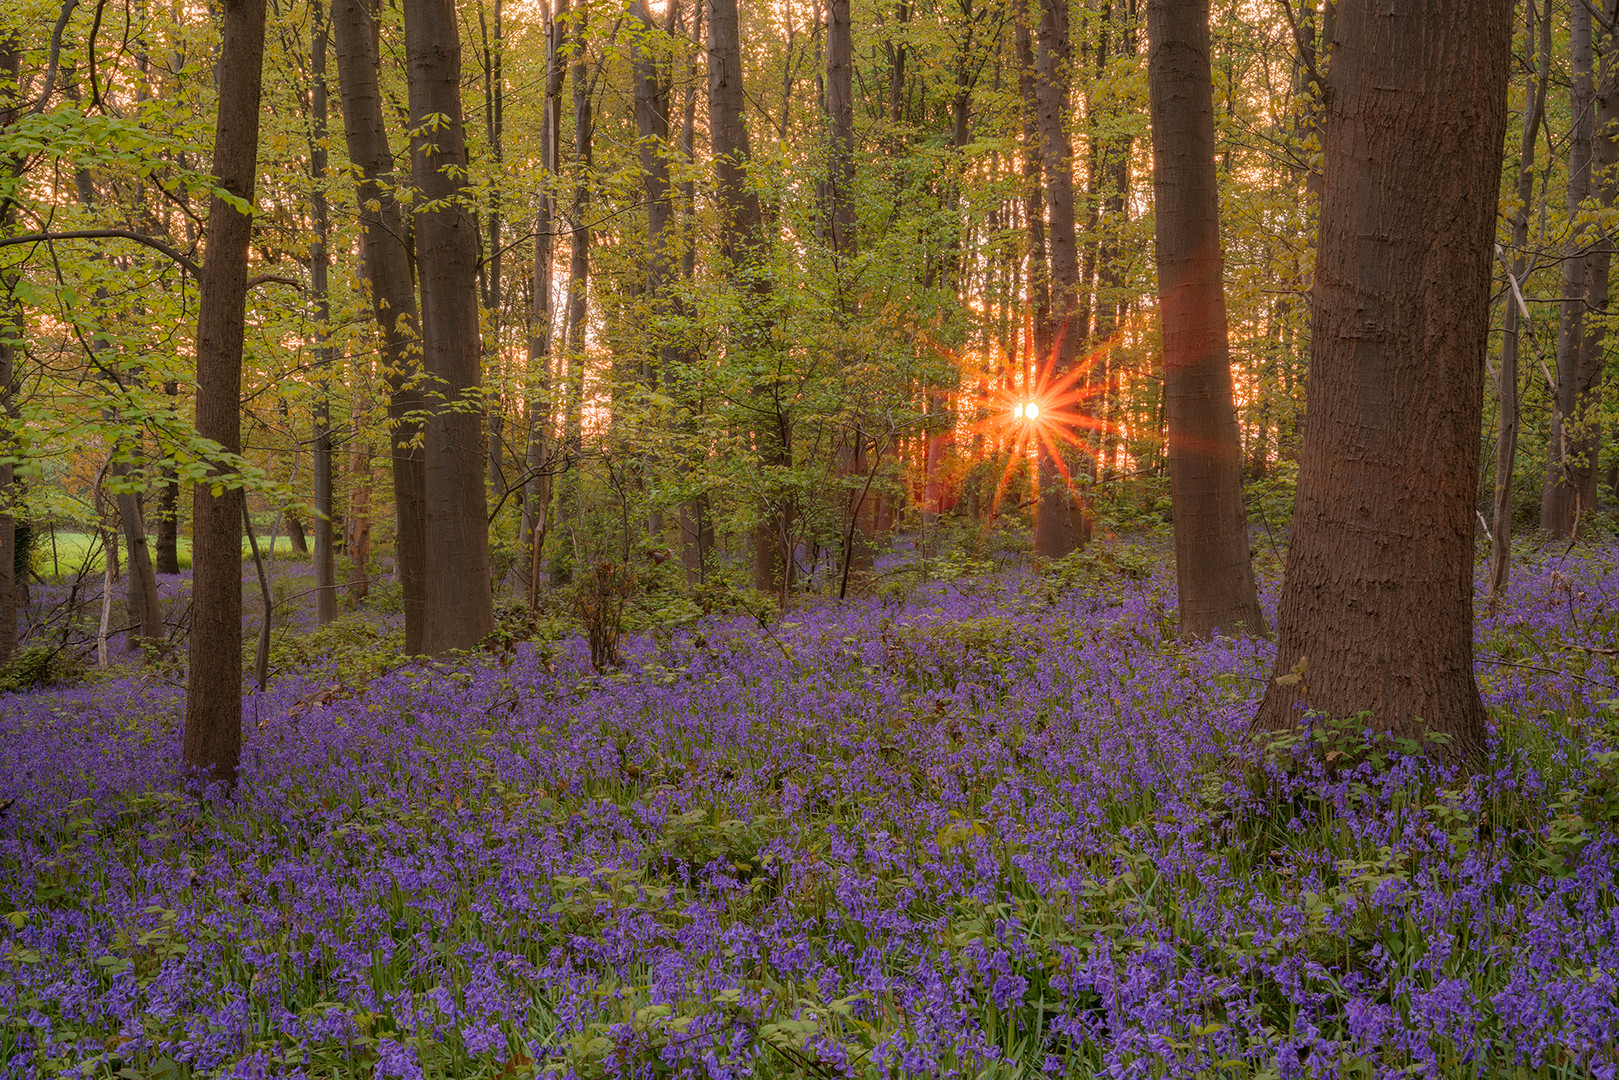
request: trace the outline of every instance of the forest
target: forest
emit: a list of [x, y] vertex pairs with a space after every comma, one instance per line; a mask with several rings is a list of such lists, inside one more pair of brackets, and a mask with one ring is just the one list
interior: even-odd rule
[[9, 0], [0, 11], [0, 1079], [870, 1077], [1619, 1078], [1619, 398], [1605, 374], [1619, 170], [1619, 0], [208, 0]]

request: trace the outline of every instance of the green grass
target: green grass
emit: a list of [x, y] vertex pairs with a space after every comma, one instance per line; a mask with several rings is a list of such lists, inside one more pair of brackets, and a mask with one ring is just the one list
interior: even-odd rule
[[[43, 533], [36, 542], [33, 557], [34, 570], [48, 580], [57, 580], [83, 571], [101, 572], [104, 555], [100, 542], [92, 533], [57, 531]], [[284, 534], [276, 538], [276, 558], [308, 558], [295, 550], [290, 537]], [[178, 543], [178, 562], [182, 571], [191, 567], [191, 546], [189, 538], [181, 536]], [[260, 552], [268, 554], [269, 538], [265, 535], [259, 537]], [[252, 554], [245, 536], [241, 542], [244, 559]], [[127, 547], [120, 541], [121, 558], [127, 558]]]

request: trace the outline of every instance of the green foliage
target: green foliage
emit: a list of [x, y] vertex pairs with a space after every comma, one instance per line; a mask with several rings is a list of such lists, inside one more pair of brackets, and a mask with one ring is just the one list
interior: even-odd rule
[[269, 663], [272, 676], [297, 671], [319, 671], [343, 684], [363, 683], [405, 662], [402, 631], [386, 631], [374, 619], [359, 615], [349, 615], [312, 631], [277, 630], [272, 636]]
[[10, 660], [0, 666], [0, 693], [22, 692], [75, 681], [84, 675], [83, 667], [70, 655], [59, 648], [41, 645], [20, 649]]

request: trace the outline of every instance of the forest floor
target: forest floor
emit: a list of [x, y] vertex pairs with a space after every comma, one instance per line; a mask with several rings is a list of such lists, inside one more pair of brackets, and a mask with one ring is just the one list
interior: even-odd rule
[[625, 639], [623, 669], [599, 675], [578, 633], [549, 633], [448, 664], [392, 659], [388, 626], [351, 619], [315, 635], [283, 629], [269, 690], [247, 696], [241, 785], [231, 799], [196, 800], [178, 769], [181, 693], [173, 672], [143, 667], [0, 700], [0, 1077], [531, 1077], [1619, 1076], [1619, 547], [1528, 555], [1500, 611], [1477, 619], [1478, 675], [1492, 719], [1488, 769], [1468, 778], [1434, 771], [1407, 745], [1368, 736], [1352, 721], [1260, 745], [1247, 732], [1273, 653], [1265, 640], [1179, 641], [1168, 568], [1141, 555], [912, 585], [907, 594], [798, 608], [781, 621], [717, 615]]

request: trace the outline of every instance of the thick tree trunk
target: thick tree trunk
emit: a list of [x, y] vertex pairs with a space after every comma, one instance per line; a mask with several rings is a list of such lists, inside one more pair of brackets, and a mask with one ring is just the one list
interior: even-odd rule
[[[310, 148], [314, 237], [310, 251], [311, 292], [316, 306], [317, 332], [318, 392], [312, 418], [313, 453], [314, 568], [315, 580], [314, 606], [316, 626], [324, 626], [335, 620], [338, 612], [333, 522], [335, 516], [333, 443], [330, 422], [330, 375], [337, 358], [327, 342], [330, 321], [328, 238], [331, 230], [326, 192], [328, 153], [327, 25], [321, 3], [313, 5], [312, 60], [312, 138]], [[293, 534], [301, 537], [301, 528]]]
[[[565, 451], [575, 466], [583, 454], [583, 405], [585, 382], [585, 345], [592, 232], [587, 219], [590, 212], [593, 133], [592, 83], [584, 43], [588, 8], [582, 3], [573, 19], [578, 44], [571, 70], [574, 129], [574, 186], [570, 206], [570, 259], [564, 323], [565, 329], [567, 400], [564, 427]], [[582, 477], [576, 466], [565, 473], [558, 507], [560, 519], [570, 520], [578, 516]]]
[[473, 647], [494, 629], [488, 541], [477, 278], [478, 232], [466, 201], [467, 162], [460, 91], [460, 44], [453, 0], [405, 0], [403, 10], [411, 118], [414, 185], [419, 199], [414, 228], [421, 293], [421, 334], [428, 412], [424, 444], [424, 500], [428, 566], [422, 649], [430, 655]]
[[[687, 71], [687, 83], [680, 138], [680, 157], [686, 168], [686, 180], [681, 184], [680, 217], [681, 239], [681, 278], [689, 288], [695, 277], [696, 249], [694, 230], [696, 220], [695, 145], [698, 75], [695, 57], [702, 47], [704, 4], [699, 0], [692, 7], [692, 49]], [[708, 555], [714, 545], [714, 535], [705, 497], [699, 494], [682, 503], [679, 513], [682, 561], [688, 587], [696, 587], [706, 579]], [[689, 437], [695, 432], [695, 419], [701, 408], [700, 396], [683, 395], [683, 405], [688, 413], [682, 420]]]
[[1255, 722], [1261, 729], [1292, 730], [1307, 709], [1342, 718], [1368, 709], [1372, 726], [1408, 736], [1442, 733], [1450, 742], [1433, 752], [1456, 761], [1480, 761], [1484, 748], [1484, 712], [1473, 671], [1472, 588], [1474, 519], [1495, 216], [1505, 124], [1513, 14], [1509, 0], [1462, 6], [1417, 4], [1395, 10], [1363, 0], [1341, 0], [1323, 124], [1324, 178], [1308, 400], [1292, 535], [1279, 609], [1277, 666]]
[[1538, 36], [1539, 75], [1526, 89], [1516, 194], [1517, 204], [1512, 223], [1512, 253], [1506, 270], [1512, 277], [1506, 302], [1500, 367], [1497, 379], [1499, 409], [1491, 555], [1489, 567], [1489, 598], [1493, 609], [1508, 581], [1511, 553], [1512, 521], [1512, 484], [1518, 438], [1519, 412], [1518, 392], [1519, 370], [1518, 359], [1524, 303], [1520, 291], [1528, 266], [1527, 243], [1535, 175], [1536, 141], [1543, 118], [1549, 82], [1551, 4], [1543, 6], [1544, 15], [1537, 26], [1534, 5], [1526, 5], [1528, 39], [1533, 49]]
[[[745, 323], [732, 338], [743, 352], [764, 349], [770, 332], [766, 311], [772, 289], [761, 268], [766, 252], [759, 198], [746, 180], [751, 154], [745, 122], [742, 59], [736, 0], [708, 0], [710, 135], [716, 175], [716, 199], [721, 217], [720, 245], [732, 282], [749, 294], [743, 317]], [[790, 510], [783, 494], [769, 493], [753, 536], [754, 586], [759, 590], [785, 599], [792, 579]], [[790, 426], [785, 407], [772, 388], [762, 388], [755, 398], [760, 418], [755, 434], [762, 465], [775, 469], [790, 466]]]
[[1149, 46], [1148, 65], [1154, 172], [1156, 256], [1168, 426], [1168, 445], [1181, 633], [1188, 638], [1207, 638], [1215, 631], [1265, 633], [1251, 561], [1242, 492], [1242, 451], [1233, 397], [1221, 254], [1207, 0], [1149, 0], [1147, 8]]
[[[421, 445], [421, 415], [426, 403], [415, 379], [420, 366], [413, 354], [418, 345], [420, 329], [406, 223], [394, 194], [399, 185], [385, 124], [377, 74], [376, 29], [366, 0], [333, 0], [332, 19], [348, 153], [359, 173], [357, 189], [363, 271], [382, 340], [383, 373], [389, 389], [388, 440], [396, 518], [395, 547], [396, 567], [402, 589], [407, 654], [425, 652], [426, 578], [425, 457]], [[369, 555], [369, 498], [365, 499], [364, 543], [349, 542], [346, 546], [352, 561]], [[369, 448], [364, 450], [366, 477], [370, 471]], [[367, 577], [366, 562], [360, 561], [359, 579]]]
[[[231, 788], [235, 785], [241, 742], [242, 653], [241, 523], [244, 499], [242, 488], [227, 485], [216, 493], [206, 481], [195, 486], [193, 508], [193, 585], [188, 690], [182, 754], [186, 765]], [[240, 454], [240, 392], [251, 218], [217, 194], [211, 198], [196, 342], [196, 432], [232, 454]], [[250, 205], [254, 199], [265, 22], [265, 0], [221, 0], [224, 18], [213, 173], [219, 188]]]

